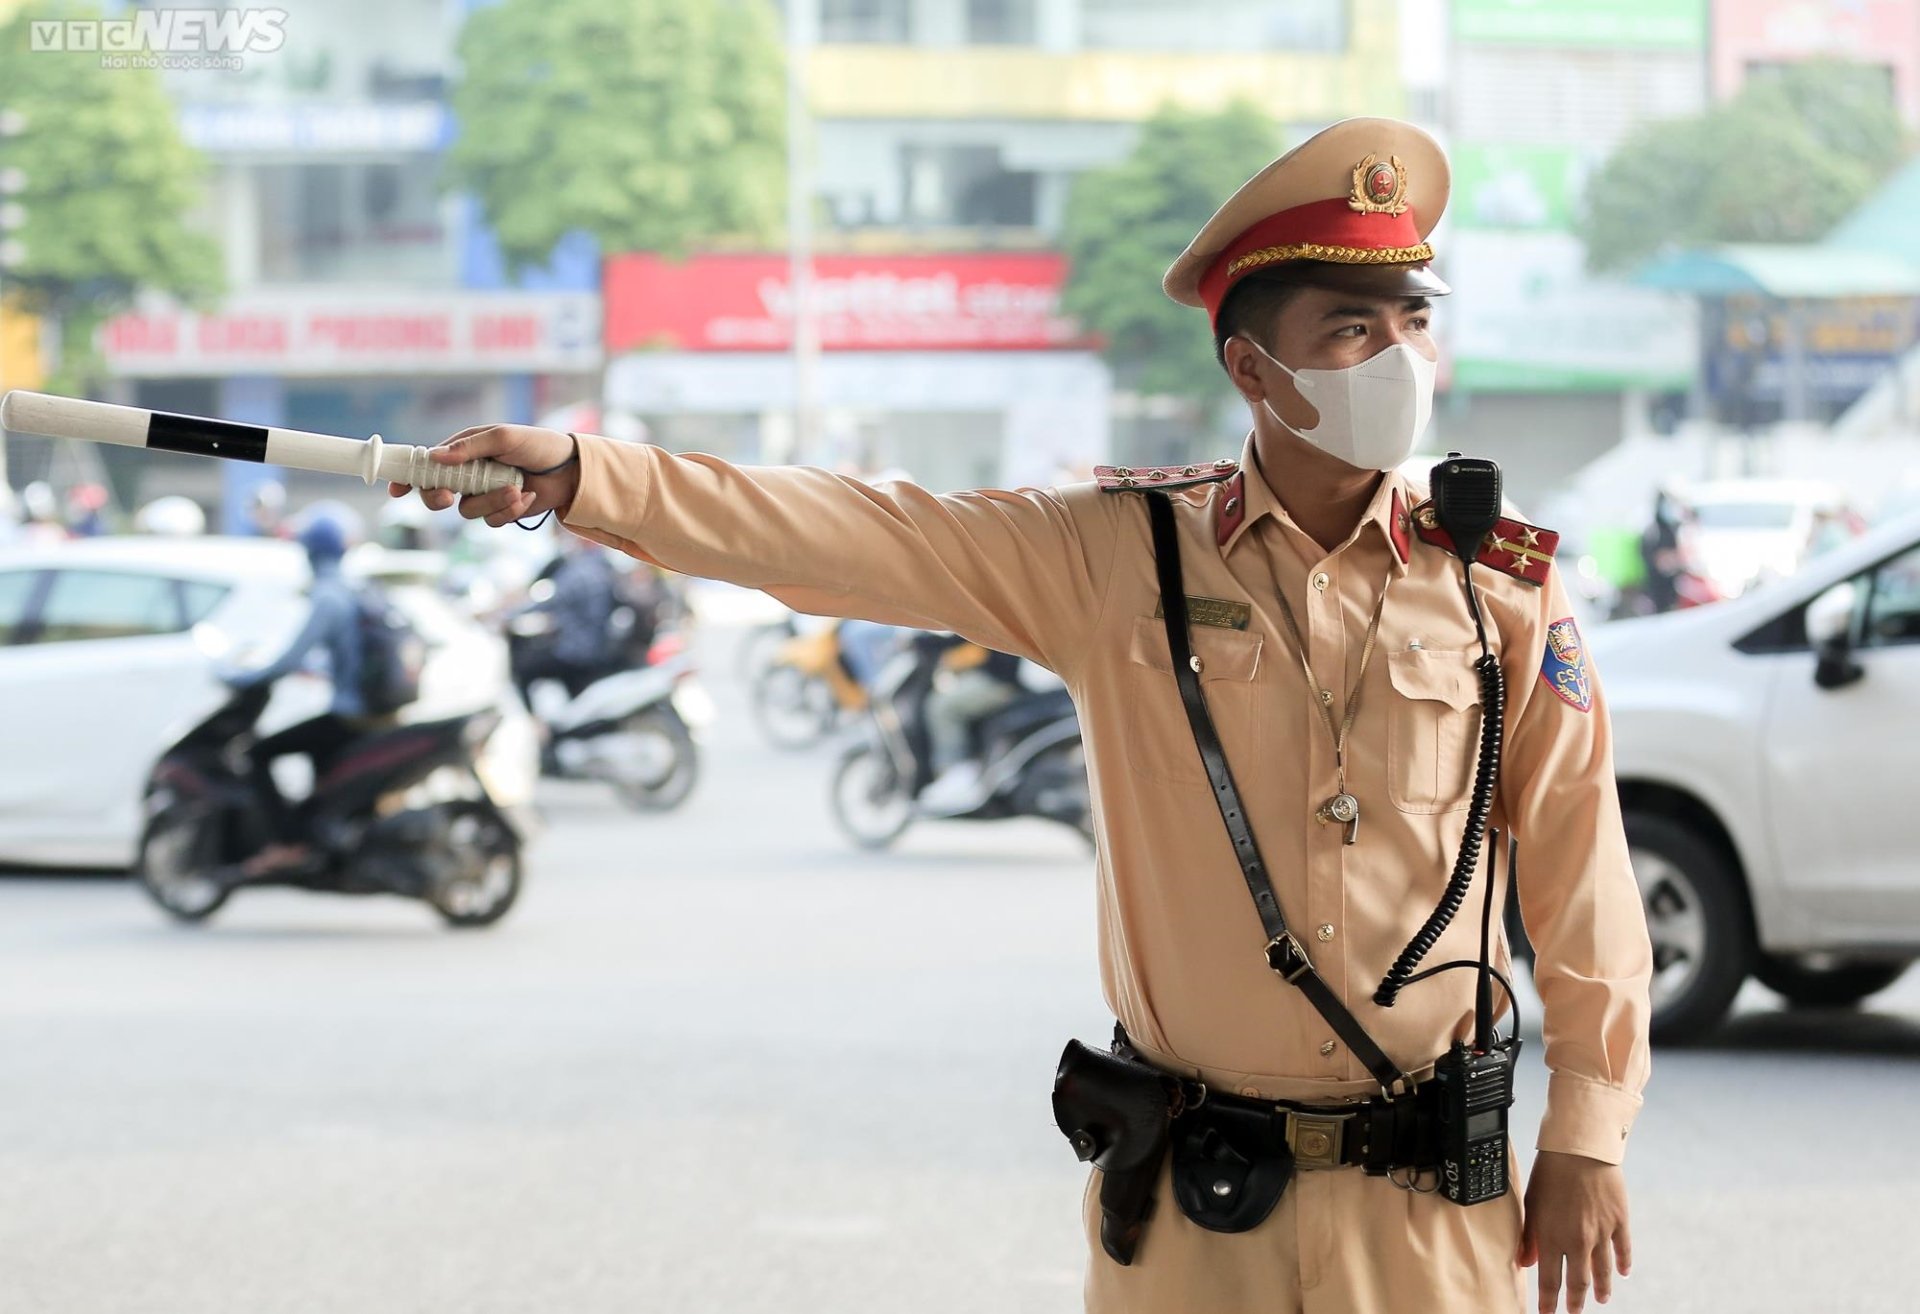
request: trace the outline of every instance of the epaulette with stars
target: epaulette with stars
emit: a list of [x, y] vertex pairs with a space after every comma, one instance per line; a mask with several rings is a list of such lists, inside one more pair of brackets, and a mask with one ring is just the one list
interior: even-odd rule
[[[1560, 534], [1508, 517], [1500, 517], [1489, 533], [1475, 562], [1537, 587], [1545, 584], [1560, 538]], [[1412, 513], [1416, 534], [1426, 542], [1454, 552], [1453, 539], [1439, 523], [1432, 504], [1430, 500], [1417, 506]]]
[[1237, 473], [1239, 466], [1236, 460], [1223, 458], [1214, 462], [1172, 466], [1142, 467], [1116, 466], [1097, 466], [1094, 472], [1097, 483], [1102, 492], [1137, 492], [1158, 490], [1167, 491], [1223, 481]]

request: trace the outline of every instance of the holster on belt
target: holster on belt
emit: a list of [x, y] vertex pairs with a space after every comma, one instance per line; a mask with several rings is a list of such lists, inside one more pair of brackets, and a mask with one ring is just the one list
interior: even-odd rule
[[1172, 1117], [1183, 1101], [1178, 1081], [1127, 1053], [1102, 1052], [1072, 1039], [1061, 1055], [1052, 1097], [1055, 1120], [1081, 1160], [1100, 1170], [1101, 1246], [1120, 1265], [1130, 1264], [1153, 1206], [1158, 1176], [1167, 1152]]

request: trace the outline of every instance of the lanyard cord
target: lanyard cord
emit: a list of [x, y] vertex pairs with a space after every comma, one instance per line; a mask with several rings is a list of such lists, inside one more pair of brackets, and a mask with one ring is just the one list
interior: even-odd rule
[[1304, 676], [1319, 705], [1334, 746], [1338, 787], [1344, 793], [1345, 749], [1347, 739], [1356, 718], [1364, 683], [1364, 677], [1377, 643], [1378, 632], [1392, 579], [1390, 574], [1387, 583], [1383, 585], [1366, 632], [1361, 660], [1354, 685], [1346, 701], [1343, 720], [1336, 726], [1330, 697], [1320, 697], [1322, 689], [1311, 668], [1302, 632], [1284, 592], [1276, 587], [1275, 593]]

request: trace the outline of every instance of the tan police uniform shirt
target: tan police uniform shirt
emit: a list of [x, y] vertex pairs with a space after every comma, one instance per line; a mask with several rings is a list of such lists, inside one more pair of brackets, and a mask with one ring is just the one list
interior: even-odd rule
[[[1369, 1075], [1304, 998], [1265, 965], [1263, 932], [1214, 803], [1171, 673], [1144, 499], [1086, 486], [937, 495], [906, 483], [871, 486], [810, 467], [752, 467], [580, 435], [580, 486], [565, 523], [595, 539], [676, 571], [760, 588], [800, 611], [946, 630], [1041, 663], [1064, 678], [1080, 712], [1097, 821], [1099, 942], [1105, 999], [1146, 1056], [1247, 1095], [1338, 1100], [1374, 1092]], [[1245, 629], [1194, 625], [1202, 682], [1286, 917], [1326, 980], [1397, 1064], [1415, 1074], [1471, 1029], [1474, 973], [1460, 970], [1408, 987], [1391, 1010], [1371, 1002], [1380, 978], [1441, 897], [1464, 826], [1479, 722], [1478, 648], [1454, 555], [1407, 534], [1404, 515], [1422, 494], [1389, 474], [1350, 540], [1328, 553], [1293, 523], [1255, 466], [1248, 443], [1242, 507], [1222, 483], [1174, 492], [1188, 595], [1244, 605]], [[1487, 569], [1473, 572], [1508, 688], [1508, 735], [1494, 823], [1519, 835], [1521, 910], [1536, 950], [1550, 1088], [1539, 1146], [1619, 1163], [1648, 1072], [1650, 946], [1619, 816], [1604, 699], [1581, 712], [1541, 678], [1549, 624], [1573, 614], [1555, 567], [1543, 588]], [[1356, 845], [1315, 813], [1335, 791], [1333, 742], [1289, 640], [1275, 594], [1283, 589], [1303, 631], [1313, 672], [1341, 709], [1358, 671], [1365, 631], [1381, 587], [1391, 588], [1349, 743], [1347, 785], [1363, 806]], [[1482, 885], [1426, 960], [1427, 965], [1477, 957]]]

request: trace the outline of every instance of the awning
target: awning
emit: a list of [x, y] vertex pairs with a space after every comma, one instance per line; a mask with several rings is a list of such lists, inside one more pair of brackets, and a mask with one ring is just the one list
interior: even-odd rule
[[1644, 287], [1709, 296], [1766, 295], [1781, 298], [1824, 298], [1920, 295], [1920, 264], [1876, 250], [1813, 243], [1807, 244], [1724, 244], [1675, 252], [1655, 259], [1637, 271], [1632, 281]]

